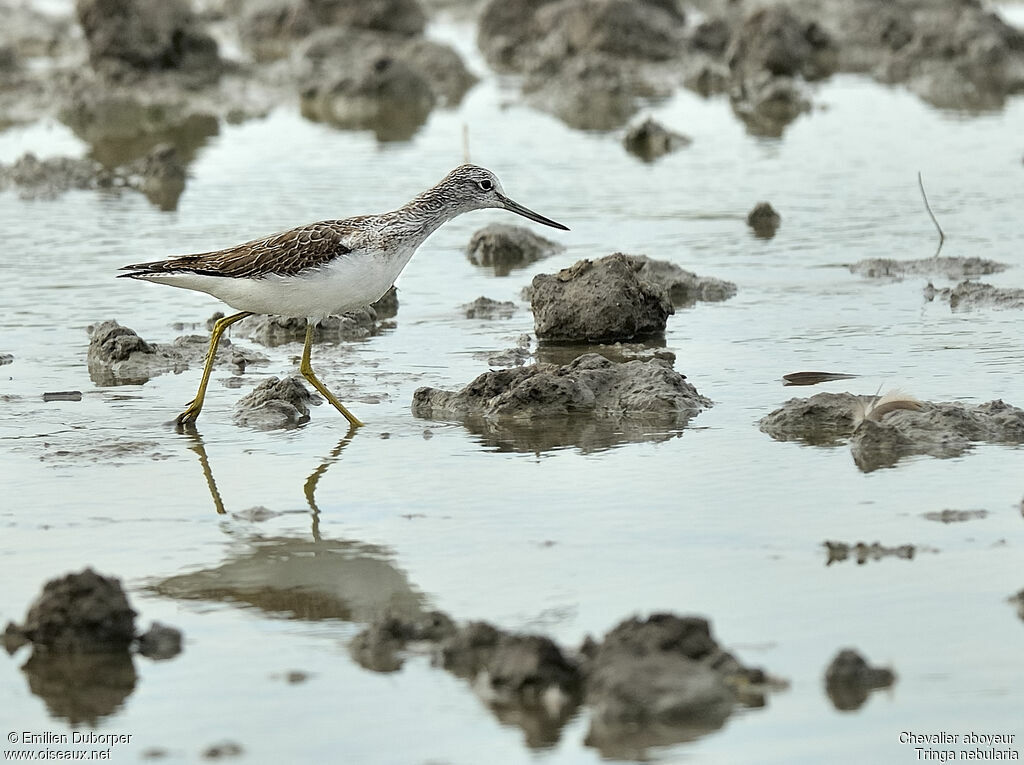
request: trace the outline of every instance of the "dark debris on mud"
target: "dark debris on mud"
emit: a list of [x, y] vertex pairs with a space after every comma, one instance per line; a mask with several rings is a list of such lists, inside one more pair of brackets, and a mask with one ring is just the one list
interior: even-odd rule
[[916, 554], [923, 549], [912, 544], [906, 544], [895, 546], [887, 546], [877, 542], [870, 543], [858, 542], [852, 544], [830, 540], [823, 543], [827, 554], [826, 566], [830, 566], [836, 563], [852, 560], [858, 565], [863, 565], [869, 561], [879, 561], [885, 558], [895, 558], [907, 560], [913, 560]]

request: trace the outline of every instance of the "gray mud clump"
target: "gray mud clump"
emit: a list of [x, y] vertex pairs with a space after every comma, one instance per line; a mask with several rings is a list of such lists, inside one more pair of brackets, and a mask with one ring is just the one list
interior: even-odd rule
[[300, 63], [298, 78], [304, 116], [346, 129], [370, 129], [383, 141], [405, 140], [416, 132], [436, 105], [456, 106], [476, 81], [454, 49], [428, 39], [343, 27], [331, 27], [317, 32], [305, 42], [299, 55]]
[[[99, 385], [140, 384], [157, 375], [170, 371], [180, 371], [204, 362], [210, 339], [194, 335], [179, 337], [171, 344], [148, 343], [129, 328], [119, 325], [116, 321], [108, 320], [90, 327], [90, 340], [87, 358], [90, 378]], [[233, 346], [227, 337], [222, 337], [215, 365], [232, 367], [243, 371], [248, 364], [266, 362], [262, 355]]]
[[435, 611], [426, 613], [403, 615], [387, 613], [377, 619], [353, 639], [348, 648], [353, 657], [361, 666], [378, 672], [389, 672], [399, 670], [404, 662], [401, 653], [407, 649], [410, 643], [439, 643], [457, 633], [457, 626], [446, 613]]
[[493, 223], [478, 230], [473, 234], [467, 247], [467, 256], [473, 265], [492, 268], [496, 276], [506, 276], [514, 269], [523, 267], [564, 250], [564, 246], [538, 235], [526, 227], [507, 224]]
[[176, 628], [157, 622], [153, 622], [149, 630], [139, 635], [137, 639], [138, 650], [141, 655], [154, 660], [165, 660], [177, 656], [182, 650], [182, 632]]
[[47, 582], [41, 594], [30, 607], [23, 626], [14, 628], [37, 648], [56, 653], [88, 653], [127, 652], [135, 636], [135, 612], [130, 606], [119, 579], [103, 576], [88, 568], [80, 572]]
[[309, 420], [310, 406], [321, 404], [321, 399], [310, 391], [299, 377], [290, 377], [282, 379], [272, 376], [263, 381], [250, 393], [237, 402], [233, 416], [235, 424], [260, 430], [269, 430], [295, 427]]
[[623, 139], [625, 149], [646, 162], [651, 162], [665, 155], [690, 145], [693, 141], [689, 137], [669, 129], [649, 117], [639, 124], [630, 128]]
[[960, 456], [979, 442], [1007, 444], [1024, 444], [1024, 410], [997, 400], [973, 406], [957, 402], [916, 402], [914, 407], [890, 411], [877, 418], [863, 416], [864, 408], [876, 397], [848, 394], [821, 393], [806, 399], [792, 399], [760, 421], [760, 429], [778, 441], [796, 440], [815, 445], [835, 445], [848, 438], [855, 463], [864, 472], [895, 465], [904, 456], [923, 454], [944, 458]]
[[[523, 89], [532, 104], [557, 116], [572, 127], [583, 129], [613, 129], [624, 125], [639, 108], [639, 98], [669, 94], [671, 77], [669, 61], [681, 54], [685, 19], [674, 3], [651, 0], [560, 0], [545, 3], [535, 0], [492, 0], [482, 10], [478, 31], [478, 46], [495, 69], [525, 73]], [[663, 71], [648, 70], [660, 63]]]
[[872, 690], [889, 687], [895, 682], [896, 676], [892, 669], [871, 667], [857, 651], [852, 649], [844, 649], [837, 654], [826, 670], [824, 679], [827, 694], [837, 710], [844, 711], [851, 711], [861, 708]]
[[829, 76], [836, 66], [836, 47], [830, 35], [814, 22], [804, 21], [783, 5], [755, 9], [748, 15], [734, 34], [725, 55], [729, 73], [729, 95], [735, 112], [754, 134], [774, 136], [780, 135], [785, 126], [811, 107], [802, 80], [814, 80]]
[[604, 757], [630, 759], [641, 757], [645, 747], [687, 741], [720, 728], [738, 704], [763, 705], [768, 679], [762, 670], [747, 668], [715, 642], [706, 619], [661, 613], [645, 619], [633, 618], [625, 620], [608, 633], [599, 645], [589, 639], [584, 645], [585, 702], [591, 709], [591, 726], [585, 742], [598, 748]]
[[839, 47], [839, 66], [843, 71], [868, 73], [884, 84], [905, 83], [909, 90], [936, 107], [959, 109], [990, 109], [1002, 106], [1007, 95], [1024, 91], [1024, 33], [1006, 23], [985, 4], [972, 2], [929, 3], [911, 2], [877, 2], [849, 3], [842, 0], [803, 0], [797, 6], [815, 15], [834, 37]]
[[978, 257], [943, 256], [913, 260], [898, 260], [886, 258], [874, 258], [862, 260], [848, 266], [851, 273], [870, 278], [900, 278], [912, 275], [941, 275], [952, 279], [992, 274], [1003, 271], [1008, 267], [1004, 264]]
[[470, 303], [462, 306], [466, 319], [479, 319], [490, 320], [511, 318], [516, 311], [516, 304], [510, 301], [499, 301], [483, 296]]
[[595, 353], [587, 353], [564, 365], [544, 363], [487, 371], [460, 391], [419, 388], [413, 396], [412, 411], [415, 416], [427, 419], [458, 421], [498, 449], [531, 452], [571, 445], [590, 453], [620, 444], [643, 441], [662, 441], [679, 436], [691, 419], [712, 404], [672, 368], [672, 362], [658, 358], [617, 363]]
[[147, 155], [127, 164], [109, 169], [96, 160], [85, 158], [57, 157], [41, 160], [29, 152], [10, 165], [0, 164], [0, 189], [10, 186], [16, 188], [22, 199], [52, 199], [69, 190], [129, 189], [141, 192], [162, 210], [174, 210], [185, 185], [186, 170], [177, 150], [169, 144], [159, 144]]
[[560, 342], [609, 342], [634, 340], [663, 333], [669, 316], [675, 312], [666, 290], [642, 277], [640, 273], [644, 263], [636, 258], [618, 253], [594, 261], [583, 260], [555, 274], [539, 274], [533, 278], [531, 297], [536, 333], [539, 339]]
[[760, 238], [773, 238], [781, 222], [781, 217], [769, 203], [765, 202], [759, 202], [748, 214], [747, 219], [747, 225], [753, 229], [756, 236]]
[[693, 414], [711, 406], [710, 400], [704, 397], [665, 361], [658, 359], [617, 364], [597, 354], [587, 354], [564, 366], [541, 363], [523, 367], [486, 372], [460, 391], [446, 391], [433, 388], [418, 388], [414, 394], [413, 411], [417, 416], [432, 418], [479, 416], [518, 418], [542, 418], [562, 415], [585, 414], [597, 417], [654, 414]]
[[148, 71], [171, 70], [191, 70], [208, 74], [217, 72], [221, 66], [216, 41], [201, 29], [188, 4], [182, 0], [76, 0], [76, 11], [88, 44], [90, 61], [97, 70], [116, 72], [121, 69]]
[[559, 740], [561, 729], [582, 702], [591, 708], [591, 728], [586, 742], [610, 758], [642, 758], [648, 747], [688, 740], [721, 727], [737, 705], [763, 706], [765, 694], [776, 684], [762, 670], [745, 667], [715, 642], [706, 619], [657, 613], [645, 620], [634, 618], [623, 621], [599, 643], [588, 638], [579, 651], [566, 650], [545, 636], [506, 632], [485, 622], [470, 622], [459, 627], [444, 613], [435, 612], [407, 617], [388, 613], [372, 622], [349, 646], [354, 658], [367, 668], [387, 672], [399, 668], [406, 653], [428, 653], [436, 665], [469, 682], [476, 693], [501, 721], [523, 727], [530, 746], [550, 746]]
[[711, 277], [702, 277], [669, 261], [652, 259], [644, 255], [628, 256], [641, 265], [637, 272], [639, 278], [657, 285], [666, 290], [674, 307], [689, 307], [700, 301], [705, 302], [717, 302], [727, 300], [736, 294], [737, 288], [734, 283]]
[[979, 308], [1024, 309], [1024, 288], [1001, 288], [989, 284], [964, 280], [952, 288], [935, 289], [929, 282], [925, 289], [925, 297], [930, 301], [938, 298], [949, 303], [951, 310], [968, 310]]

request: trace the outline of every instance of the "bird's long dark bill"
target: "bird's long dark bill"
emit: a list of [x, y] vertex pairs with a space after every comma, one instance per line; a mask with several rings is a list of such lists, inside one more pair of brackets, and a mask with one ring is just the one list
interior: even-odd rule
[[569, 231], [568, 227], [539, 214], [521, 205], [506, 197], [502, 197], [504, 208], [539, 223], [559, 229]]

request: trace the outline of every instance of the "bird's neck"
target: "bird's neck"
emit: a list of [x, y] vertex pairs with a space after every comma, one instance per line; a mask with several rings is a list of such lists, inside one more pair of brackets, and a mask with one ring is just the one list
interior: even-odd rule
[[450, 196], [441, 191], [437, 186], [422, 193], [391, 214], [391, 232], [417, 246], [442, 225], [462, 212], [452, 205]]

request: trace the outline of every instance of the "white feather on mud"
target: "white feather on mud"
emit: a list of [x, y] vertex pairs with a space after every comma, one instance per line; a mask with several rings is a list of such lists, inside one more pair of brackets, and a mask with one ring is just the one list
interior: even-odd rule
[[853, 421], [855, 430], [864, 420], [881, 421], [883, 416], [893, 411], [904, 410], [919, 411], [923, 406], [921, 402], [909, 394], [899, 389], [893, 389], [880, 396], [875, 396], [868, 400], [861, 400], [854, 406]]

